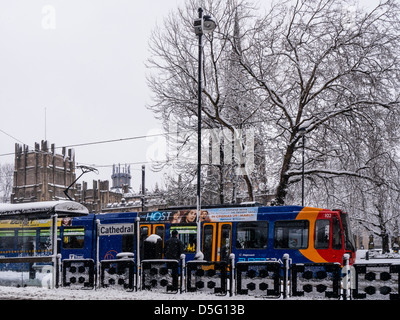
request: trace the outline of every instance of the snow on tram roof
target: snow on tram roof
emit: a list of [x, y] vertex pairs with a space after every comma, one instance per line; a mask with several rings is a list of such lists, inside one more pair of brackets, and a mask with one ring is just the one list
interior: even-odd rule
[[0, 218], [6, 218], [24, 215], [30, 215], [34, 217], [44, 215], [49, 216], [56, 213], [60, 216], [69, 216], [86, 215], [89, 213], [87, 208], [81, 204], [76, 202], [70, 201], [45, 201], [41, 202], [26, 203], [14, 204], [0, 204]]

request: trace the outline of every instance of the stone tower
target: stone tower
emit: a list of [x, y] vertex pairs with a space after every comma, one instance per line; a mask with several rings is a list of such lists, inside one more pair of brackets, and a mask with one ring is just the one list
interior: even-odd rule
[[[56, 154], [54, 143], [49, 149], [47, 141], [41, 141], [41, 144], [35, 142], [35, 149], [30, 151], [27, 145], [15, 144], [15, 162], [13, 192], [11, 198], [11, 203], [32, 202], [47, 201], [51, 200], [66, 199], [63, 192], [75, 179], [75, 155], [73, 149], [62, 148], [62, 154]], [[75, 188], [71, 186], [70, 194], [75, 194]]]
[[120, 164], [116, 165], [114, 164], [113, 166], [112, 183], [111, 191], [116, 192], [125, 193], [132, 192], [131, 183], [131, 178], [130, 167], [129, 165], [125, 165], [122, 169]]

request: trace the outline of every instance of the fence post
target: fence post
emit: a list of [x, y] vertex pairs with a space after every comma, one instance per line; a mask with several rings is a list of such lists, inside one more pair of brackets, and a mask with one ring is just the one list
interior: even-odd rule
[[180, 287], [180, 294], [182, 294], [183, 290], [182, 288], [184, 283], [185, 283], [185, 270], [186, 266], [185, 265], [185, 261], [186, 255], [182, 253], [180, 256], [180, 260], [181, 272], [180, 271], [181, 276]]
[[51, 234], [52, 254], [53, 259], [52, 260], [53, 265], [52, 282], [51, 287], [53, 290], [56, 286], [57, 280], [57, 271], [56, 273], [58, 258], [57, 260], [58, 251], [57, 253], [58, 244], [57, 239], [58, 241], [57, 226], [57, 222], [58, 216], [59, 215], [56, 214], [52, 215]]
[[288, 278], [289, 268], [289, 254], [284, 254], [283, 257], [283, 299], [286, 299], [287, 297]]
[[62, 276], [62, 264], [61, 260], [62, 256], [61, 254], [57, 254], [57, 265], [55, 269], [57, 273], [56, 276], [56, 288], [59, 288]]
[[135, 261], [136, 265], [135, 282], [136, 284], [135, 291], [138, 291], [138, 287], [141, 291], [141, 281], [140, 274], [141, 270], [140, 257], [140, 218], [139, 216], [135, 218], [136, 228], [136, 257], [135, 255], [136, 260]]
[[229, 288], [230, 296], [234, 295], [233, 294], [234, 283], [235, 263], [235, 254], [231, 253], [229, 256], [230, 266], [230, 290]]
[[349, 289], [349, 281], [350, 273], [349, 258], [350, 258], [349, 254], [344, 254], [343, 259], [342, 277], [343, 287], [343, 300], [347, 300], [347, 297]]
[[98, 288], [100, 288], [100, 264], [99, 247], [100, 235], [99, 237], [100, 224], [100, 220], [98, 219], [96, 219], [96, 267], [95, 286], [95, 290]]

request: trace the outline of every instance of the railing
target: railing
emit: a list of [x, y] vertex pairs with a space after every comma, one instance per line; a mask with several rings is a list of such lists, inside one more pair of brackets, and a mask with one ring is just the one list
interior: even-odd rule
[[352, 295], [353, 299], [395, 300], [400, 300], [399, 291], [400, 293], [400, 264], [386, 264], [357, 264], [353, 266], [352, 283]]
[[134, 259], [117, 259], [115, 260], [105, 260], [101, 261], [100, 287], [105, 288], [118, 288], [126, 290], [132, 290], [136, 289], [136, 285], [134, 282], [135, 268]]
[[[116, 288], [129, 291], [146, 290], [175, 294], [189, 292], [196, 292], [215, 295], [249, 295], [266, 298], [317, 299], [367, 299], [400, 300], [400, 264], [390, 263], [358, 264], [348, 265], [348, 256], [344, 258], [343, 269], [339, 263], [313, 264], [289, 264], [290, 258], [285, 254], [284, 263], [276, 261], [248, 262], [240, 262], [234, 263], [234, 255], [231, 255], [229, 262], [192, 261], [185, 263], [185, 257], [183, 254], [180, 261], [160, 259], [142, 261], [140, 266], [136, 266], [134, 259], [103, 260], [98, 265], [100, 269], [97, 275], [95, 263], [92, 259], [66, 259], [54, 269], [54, 256], [0, 258], [0, 263], [23, 264], [29, 272], [29, 278], [33, 278], [34, 273], [46, 272], [56, 272], [57, 282], [54, 287], [61, 285], [66, 288], [77, 289], [98, 289]], [[44, 266], [43, 263], [52, 263]]]
[[264, 262], [238, 262], [236, 265], [236, 295], [247, 295], [268, 297], [279, 298], [281, 295], [281, 284], [282, 278], [281, 274], [282, 266], [280, 262], [275, 261], [268, 261]]

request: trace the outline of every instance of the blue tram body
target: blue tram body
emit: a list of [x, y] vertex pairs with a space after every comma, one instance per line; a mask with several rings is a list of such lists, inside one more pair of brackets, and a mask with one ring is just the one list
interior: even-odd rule
[[[127, 252], [136, 253], [136, 222], [137, 212], [130, 212], [126, 213], [112, 213], [96, 215], [95, 219], [98, 221], [99, 226], [96, 231], [96, 220], [93, 224], [93, 234], [96, 234], [97, 231], [104, 235], [99, 236], [99, 248], [98, 256], [99, 260], [109, 260], [116, 259], [118, 253]], [[109, 230], [111, 226], [115, 225], [128, 225], [133, 226], [134, 230], [130, 233], [122, 232], [113, 232]], [[96, 244], [94, 242], [93, 251], [95, 251]]]
[[96, 214], [91, 214], [81, 217], [76, 217], [69, 219], [65, 219], [61, 221], [61, 225], [59, 226], [58, 241], [58, 253], [60, 253], [63, 259], [95, 259], [95, 251], [96, 237], [95, 228]]
[[[206, 261], [227, 261], [231, 253], [235, 254], [235, 261], [264, 261], [273, 260], [280, 261], [285, 253], [289, 254], [293, 263], [307, 263], [342, 262], [343, 253], [350, 253], [352, 262], [355, 257], [355, 250], [349, 226], [347, 214], [340, 211], [298, 206], [283, 206], [279, 207], [240, 207], [203, 209], [200, 216], [200, 228], [201, 250]], [[152, 234], [158, 235], [164, 245], [173, 230], [177, 230], [180, 239], [184, 244], [187, 261], [193, 260], [196, 251], [197, 229], [195, 210], [187, 209], [179, 210], [175, 209], [150, 212], [130, 212], [95, 214], [77, 217], [59, 219], [58, 244], [58, 251], [63, 259], [92, 259], [96, 261], [116, 259], [118, 253], [127, 252], [133, 253], [136, 259], [144, 257], [144, 240]], [[0, 224], [0, 256], [51, 255], [45, 249], [47, 227], [43, 221], [27, 229]], [[20, 250], [17, 248], [23, 244]]]

